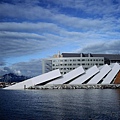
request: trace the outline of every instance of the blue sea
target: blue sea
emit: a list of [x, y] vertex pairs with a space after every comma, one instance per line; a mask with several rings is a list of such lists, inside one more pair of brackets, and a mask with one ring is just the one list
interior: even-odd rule
[[0, 120], [120, 120], [120, 89], [85, 89], [65, 90], [66, 89], [60, 90], [10, 90], [4, 90], [0, 89]]

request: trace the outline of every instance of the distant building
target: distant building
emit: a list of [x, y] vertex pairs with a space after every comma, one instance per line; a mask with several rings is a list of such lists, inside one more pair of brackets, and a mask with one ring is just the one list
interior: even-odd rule
[[52, 58], [43, 59], [42, 64], [42, 72], [45, 73], [53, 70], [58, 69], [60, 70], [61, 74], [65, 74], [74, 69], [82, 65], [85, 70], [86, 70], [91, 67], [95, 65], [99, 66], [98, 67], [104, 64], [105, 62], [104, 57], [100, 56], [101, 57], [97, 56], [93, 57], [92, 54], [86, 54], [80, 53], [82, 54], [74, 53], [63, 53], [61, 54], [59, 53], [55, 55], [54, 54]]
[[50, 58], [43, 59], [42, 64], [42, 73], [46, 73], [53, 70], [58, 69], [60, 70], [61, 74], [65, 74], [74, 69], [77, 68], [77, 67], [82, 65], [85, 70], [86, 70], [91, 67], [95, 65], [97, 65], [98, 68], [100, 66], [106, 64], [110, 65], [112, 63], [120, 63], [120, 54], [97, 54], [87, 53], [89, 54], [83, 53], [64, 53], [60, 54], [60, 52], [57, 54], [52, 56], [54, 57]]

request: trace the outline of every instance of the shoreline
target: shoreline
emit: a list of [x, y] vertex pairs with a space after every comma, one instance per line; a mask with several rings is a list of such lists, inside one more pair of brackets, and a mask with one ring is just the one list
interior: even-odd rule
[[120, 84], [103, 84], [105, 85], [99, 84], [88, 84], [90, 85], [86, 84], [76, 84], [74, 85], [70, 84], [72, 85], [68, 84], [61, 84], [63, 85], [59, 84], [57, 85], [51, 85], [37, 86], [33, 86], [25, 89], [33, 89], [38, 90], [53, 89], [120, 89]]

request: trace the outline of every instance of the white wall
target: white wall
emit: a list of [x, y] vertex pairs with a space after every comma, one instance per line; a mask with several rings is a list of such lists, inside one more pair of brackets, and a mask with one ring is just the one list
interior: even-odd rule
[[113, 67], [112, 65], [112, 69], [108, 75], [106, 76], [101, 84], [110, 84], [119, 71], [120, 69], [120, 65], [117, 63], [115, 63]]
[[112, 69], [107, 65], [108, 64], [104, 65], [102, 69], [100, 69], [100, 72], [91, 79], [87, 84], [96, 84], [102, 79], [103, 79], [104, 76], [108, 74], [108, 72]]
[[37, 76], [32, 78], [19, 83], [17, 83], [14, 85], [4, 88], [5, 89], [24, 89], [26, 86], [26, 88], [39, 84], [53, 79], [57, 78], [61, 76], [61, 74], [59, 70], [59, 69], [55, 70], [54, 70], [50, 72]]
[[64, 76], [60, 78], [48, 83], [49, 84], [63, 84], [71, 80], [84, 73], [85, 72], [82, 66], [81, 66], [77, 68], [64, 75], [62, 75]]
[[83, 83], [90, 78], [99, 72], [99, 70], [96, 65], [92, 67], [87, 70], [86, 70], [85, 74], [84, 74], [81, 76], [77, 78], [68, 84], [82, 84]]

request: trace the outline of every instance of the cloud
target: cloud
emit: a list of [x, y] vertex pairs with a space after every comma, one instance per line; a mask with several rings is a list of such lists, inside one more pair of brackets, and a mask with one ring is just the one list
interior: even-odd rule
[[115, 1], [111, 0], [100, 0], [102, 1], [96, 0], [89, 1], [87, 0], [68, 0], [63, 2], [62, 0], [52, 1], [54, 0], [48, 0], [50, 1], [62, 8], [70, 8], [74, 9], [74, 11], [76, 10], [80, 10], [86, 13], [86, 14], [90, 14], [92, 13], [94, 15], [100, 15], [98, 16], [103, 15], [107, 16], [112, 15], [117, 13], [118, 15], [120, 11], [120, 9], [119, 4], [120, 6], [120, 1], [118, 0]]
[[24, 33], [20, 32], [22, 33], [18, 32], [9, 32], [3, 31], [1, 32], [0, 33], [0, 39], [9, 38], [9, 39], [13, 38], [16, 39], [14, 38], [19, 39], [35, 39], [44, 40], [44, 37], [40, 35], [33, 33]]
[[4, 67], [0, 68], [0, 75], [2, 75], [10, 73], [14, 73], [18, 75], [23, 75], [32, 77], [35, 76], [42, 74], [42, 68], [40, 67], [42, 67], [41, 63], [41, 59], [39, 59], [33, 60], [35, 59], [31, 60], [27, 62], [20, 62], [12, 65], [8, 67]]
[[62, 30], [64, 29], [60, 27], [57, 25], [58, 24], [43, 22], [36, 22], [38, 23], [30, 22], [1, 22], [0, 27], [0, 31], [4, 31], [15, 32], [20, 32], [18, 33], [23, 32], [31, 34], [31, 32], [34, 32], [38, 34], [41, 34], [45, 32], [46, 34], [46, 32], [51, 33], [58, 33]]
[[0, 76], [5, 75], [3, 74], [13, 73], [13, 69], [12, 71], [9, 67], [1, 67], [0, 70]]
[[5, 63], [1, 58], [0, 62], [0, 66], [4, 66], [5, 64]]
[[21, 39], [0, 39], [0, 47], [1, 45], [0, 50], [0, 57], [5, 58], [7, 58], [13, 56], [18, 56], [30, 54], [35, 53], [33, 52], [37, 51], [35, 52], [40, 51], [45, 49], [45, 46], [42, 46], [42, 45], [44, 42], [37, 40], [30, 39], [32, 40], [26, 39], [27, 40]]
[[[94, 13], [95, 11], [97, 15], [103, 13], [101, 12], [110, 11], [114, 11], [116, 14], [120, 12], [119, 6], [117, 6], [118, 4], [113, 5], [111, 2], [101, 2], [97, 0], [91, 1], [86, 0], [88, 1], [81, 0], [83, 1], [74, 0], [76, 1], [70, 0], [62, 2], [63, 1], [60, 0], [56, 1], [50, 1], [46, 3], [44, 3], [52, 6], [48, 9], [40, 4], [41, 2], [38, 1], [34, 3], [26, 1], [25, 3], [13, 4], [4, 3], [0, 4], [1, 5], [0, 10], [1, 8], [0, 16], [7, 19], [9, 17], [14, 20], [15, 19], [13, 18], [18, 19], [21, 21], [32, 20], [32, 19], [42, 21], [44, 20], [46, 23], [39, 23], [35, 24], [27, 23], [26, 22], [17, 24], [18, 23], [2, 23], [0, 26], [2, 28], [5, 30], [14, 30], [12, 29], [16, 30], [15, 26], [20, 28], [19, 31], [24, 29], [25, 30], [30, 31], [31, 29], [31, 28], [36, 31], [37, 29], [39, 32], [39, 28], [43, 28], [43, 31], [47, 31], [46, 27], [47, 25], [50, 29], [51, 26], [52, 30], [59, 25], [63, 27], [63, 25], [70, 28], [76, 28], [84, 31], [93, 30], [97, 31], [98, 29], [101, 30], [109, 30], [113, 28], [112, 24], [115, 25], [114, 28], [116, 28], [115, 22], [118, 19], [111, 20], [112, 16], [111, 15], [106, 17], [103, 16], [98, 18], [98, 17], [91, 16], [89, 17], [84, 17], [82, 16], [80, 11], [82, 10], [84, 14], [89, 11], [88, 16]], [[53, 2], [58, 5], [62, 4], [62, 6], [60, 6], [58, 7], [62, 9], [62, 8], [64, 4], [64, 7], [73, 7], [78, 10], [78, 16], [74, 16], [74, 14], [65, 15], [64, 12], [62, 13], [58, 10], [57, 9], [53, 10], [51, 9], [56, 6], [53, 6], [50, 4]], [[108, 15], [112, 13], [110, 12], [105, 13]], [[51, 23], [55, 22], [57, 25]], [[39, 5], [37, 4], [35, 3], [39, 3]], [[9, 13], [7, 12], [10, 11]], [[49, 20], [49, 23], [47, 23], [48, 22]], [[108, 6], [109, 4], [109, 8]]]
[[0, 11], [1, 19], [4, 19], [4, 17], [11, 18], [13, 18], [15, 20], [21, 19], [22, 21], [22, 17], [23, 18], [27, 20], [30, 19], [30, 20], [39, 19], [43, 19], [51, 17], [52, 15], [50, 11], [50, 10], [45, 9], [41, 7], [36, 4], [32, 3], [34, 2], [28, 2], [30, 3], [27, 2], [23, 3], [25, 2], [19, 3], [21, 2], [13, 4], [11, 3], [1, 3], [0, 6]]
[[27, 62], [21, 62], [14, 64], [11, 66], [10, 65], [10, 69], [12, 69], [18, 71], [23, 75], [32, 76], [36, 76], [41, 74], [42, 72], [42, 68], [40, 67], [42, 67], [41, 63], [42, 65], [41, 60], [42, 59], [35, 59], [31, 60]]
[[83, 49], [78, 50], [78, 52], [89, 53], [107, 53], [112, 54], [110, 53], [116, 54], [120, 54], [120, 46], [119, 48], [120, 44], [120, 40], [114, 40], [116, 41], [103, 42], [98, 44], [94, 44], [88, 45], [87, 46], [82, 48]]
[[[119, 53], [119, 48], [117, 44], [119, 45], [120, 37], [119, 31], [120, 29], [120, 25], [119, 27], [120, 21], [119, 17], [120, 9], [120, 2], [117, 0], [113, 2], [113, 0], [101, 0], [103, 1], [95, 0], [90, 1], [88, 0], [65, 0], [64, 2], [61, 0], [33, 0], [35, 1], [27, 0], [13, 0], [5, 2], [5, 1], [0, 2], [0, 66], [5, 66], [8, 57], [12, 59], [16, 57], [30, 55], [34, 54], [39, 53], [39, 54], [45, 51], [49, 52], [53, 50], [58, 52], [59, 46], [64, 52], [67, 49], [71, 51], [74, 51], [79, 48], [78, 52], [79, 51], [86, 52], [90, 52], [103, 53], [101, 52], [110, 53]], [[14, 65], [14, 73], [16, 70], [19, 74], [26, 73], [26, 74], [31, 73], [32, 70], [28, 70], [27, 68], [32, 69], [28, 67], [36, 63], [29, 61], [28, 63], [24, 62], [19, 63]], [[2, 73], [9, 70], [2, 69]], [[11, 69], [13, 70], [13, 68], [8, 67]], [[26, 70], [24, 72], [23, 68]], [[37, 75], [39, 73], [36, 71]], [[29, 65], [27, 64], [32, 63]]]

